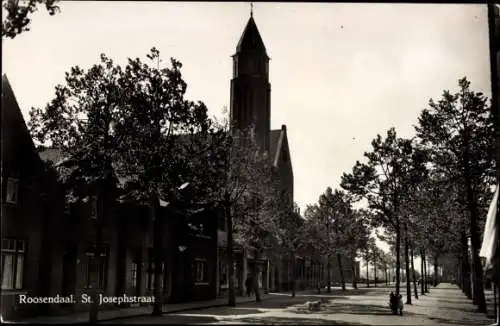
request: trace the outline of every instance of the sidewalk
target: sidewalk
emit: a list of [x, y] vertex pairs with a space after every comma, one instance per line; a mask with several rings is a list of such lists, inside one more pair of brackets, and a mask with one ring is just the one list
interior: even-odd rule
[[[26, 319], [21, 321], [11, 322], [17, 324], [29, 324], [33, 323], [38, 324], [88, 324], [89, 312], [78, 312], [69, 314], [54, 316], [43, 316]], [[117, 309], [112, 309], [99, 311], [98, 318], [99, 321], [108, 321], [124, 319], [145, 316], [150, 316], [152, 312], [152, 306], [142, 306], [140, 307], [136, 307]], [[220, 307], [227, 306], [228, 301], [228, 297], [223, 297], [212, 300], [190, 302], [174, 304], [164, 304], [162, 309], [164, 314], [216, 307]], [[246, 303], [255, 301], [255, 296], [250, 297], [242, 296], [236, 296], [236, 304]], [[274, 296], [269, 294], [261, 294], [264, 301]]]
[[430, 293], [424, 296], [420, 296], [418, 300], [413, 300], [413, 306], [406, 305], [405, 309], [410, 312], [421, 314], [425, 314], [429, 320], [438, 324], [473, 325], [490, 325], [494, 324], [495, 320], [488, 318], [485, 314], [476, 312], [477, 307], [472, 304], [472, 300], [468, 299], [456, 285], [445, 283], [441, 283], [436, 287], [430, 287]]

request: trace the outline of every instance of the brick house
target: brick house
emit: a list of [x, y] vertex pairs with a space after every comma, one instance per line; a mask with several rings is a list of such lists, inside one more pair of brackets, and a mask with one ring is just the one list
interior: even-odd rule
[[55, 182], [54, 178], [38, 155], [7, 77], [2, 75], [2, 104], [1, 108], [2, 124], [2, 171], [1, 175], [2, 179], [2, 267], [1, 271], [2, 283], [1, 297], [2, 314], [5, 318], [14, 317], [21, 314], [34, 314], [43, 306], [18, 304], [17, 299], [18, 294], [25, 294], [31, 296], [46, 296], [52, 294], [51, 288], [53, 284], [51, 252], [53, 235], [59, 233], [61, 226], [61, 217], [59, 213], [57, 197], [51, 190]]
[[[7, 319], [44, 314], [55, 314], [67, 311], [88, 311], [91, 305], [85, 303], [24, 305], [16, 304], [19, 294], [34, 296], [50, 296], [74, 294], [78, 302], [82, 293], [88, 293], [91, 282], [90, 253], [94, 244], [97, 216], [97, 202], [95, 197], [75, 203], [67, 203], [65, 187], [57, 179], [57, 172], [53, 165], [63, 159], [59, 150], [51, 148], [37, 151], [7, 78], [3, 75], [2, 82], [2, 274], [2, 316]], [[97, 282], [104, 295], [120, 295], [124, 293], [139, 296], [152, 295], [154, 286], [153, 239], [153, 226], [148, 207], [130, 203], [115, 203], [103, 221], [103, 251], [98, 261], [99, 275]], [[165, 246], [165, 265], [162, 286], [166, 302], [176, 302], [211, 299], [216, 297], [216, 249], [217, 243], [216, 224], [217, 219], [212, 212], [204, 212], [199, 215], [206, 220], [203, 231], [190, 229], [182, 214], [176, 214], [162, 206], [159, 213], [166, 218], [163, 242]], [[113, 308], [103, 306], [99, 309]]]
[[[103, 242], [105, 246], [105, 256], [101, 259], [99, 285], [106, 295], [119, 295], [143, 296], [154, 295], [154, 241], [153, 224], [148, 206], [131, 203], [117, 203], [103, 224]], [[166, 207], [160, 207], [158, 214], [163, 216], [165, 221], [163, 234], [164, 254], [165, 263], [161, 285], [165, 302], [180, 302], [211, 299], [215, 297], [216, 237], [216, 217], [208, 211], [199, 215], [206, 220], [204, 232], [196, 232], [191, 229], [183, 214], [176, 213]], [[90, 262], [87, 249], [93, 245], [96, 226], [94, 224], [96, 216], [95, 200], [87, 202], [73, 203], [67, 211], [66, 237], [62, 241], [60, 247], [65, 249], [58, 254], [63, 257], [59, 268], [62, 272], [62, 292], [79, 294], [87, 292], [90, 284]], [[39, 154], [49, 161], [56, 162], [62, 159], [57, 150], [48, 149]], [[90, 305], [82, 304], [70, 306], [70, 310], [88, 310]]]

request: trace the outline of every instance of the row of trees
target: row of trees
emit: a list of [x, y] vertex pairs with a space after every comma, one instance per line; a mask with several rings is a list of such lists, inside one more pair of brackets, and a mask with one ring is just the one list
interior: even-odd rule
[[[410, 139], [398, 137], [395, 128], [389, 129], [385, 137], [378, 135], [372, 142], [372, 150], [364, 154], [366, 162], [357, 161], [351, 173], [344, 173], [341, 180], [342, 190], [327, 189], [319, 198], [318, 204], [308, 206], [305, 213], [304, 233], [314, 240], [309, 245], [327, 260], [328, 271], [327, 282], [329, 288], [331, 260], [336, 256], [344, 290], [345, 286], [340, 256], [344, 255], [354, 258], [358, 254], [366, 262], [367, 282], [369, 282], [369, 264], [387, 274], [394, 262], [396, 275], [396, 294], [400, 293], [402, 266], [405, 270], [407, 302], [411, 305], [412, 281], [415, 296], [418, 300], [417, 273], [421, 277], [421, 294], [428, 292], [428, 265], [434, 265], [434, 286], [438, 283], [439, 258], [454, 256], [459, 270], [460, 286], [482, 312], [486, 311], [483, 284], [483, 274], [479, 253], [481, 234], [488, 205], [491, 199], [495, 168], [493, 120], [487, 98], [483, 94], [470, 89], [470, 82], [463, 78], [459, 82], [459, 91], [454, 94], [446, 90], [439, 101], [430, 100], [428, 109], [423, 110], [415, 127], [416, 136]], [[386, 232], [378, 237], [391, 245], [392, 257], [380, 250], [370, 235], [371, 230], [382, 227]], [[359, 210], [353, 209], [353, 204], [365, 200], [369, 208]], [[421, 259], [420, 274], [417, 271], [414, 260], [418, 255]]]
[[340, 190], [333, 190], [329, 186], [324, 193], [320, 196], [317, 204], [307, 206], [305, 213], [305, 219], [300, 230], [303, 238], [301, 242], [303, 247], [309, 248], [323, 258], [322, 262], [326, 264], [326, 274], [327, 291], [331, 293], [332, 274], [332, 265], [336, 266], [339, 272], [342, 290], [346, 291], [346, 281], [343, 263], [346, 258], [351, 260], [352, 274], [352, 281], [353, 288], [357, 288], [357, 281], [363, 275], [357, 275], [355, 259], [360, 256], [366, 263], [366, 285], [370, 287], [369, 266], [373, 267], [376, 276], [379, 270], [384, 274], [386, 284], [390, 279], [390, 272], [393, 268], [394, 264], [392, 256], [379, 248], [376, 244], [375, 237], [371, 235], [373, 228], [371, 222], [373, 211], [366, 209], [353, 209], [353, 197], [347, 192]]
[[303, 238], [302, 244], [306, 246], [320, 257], [320, 261], [326, 265], [326, 278], [327, 292], [331, 292], [332, 276], [332, 265], [337, 265], [341, 282], [342, 290], [346, 290], [346, 282], [343, 263], [346, 258], [351, 260], [352, 272], [353, 277], [352, 282], [355, 289], [357, 286], [356, 267], [355, 259], [359, 253], [369, 246], [370, 240], [370, 231], [368, 227], [365, 211], [353, 209], [351, 199], [345, 192], [337, 190], [333, 191], [329, 186], [324, 193], [320, 196], [317, 204], [308, 205], [304, 213], [305, 219], [302, 230]]
[[[202, 229], [203, 224], [212, 223], [201, 212], [213, 211], [224, 216], [228, 232], [228, 266], [233, 266], [233, 239], [256, 250], [257, 258], [269, 250], [278, 248], [293, 252], [298, 245], [288, 222], [293, 215], [299, 223], [291, 202], [284, 200], [286, 193], [280, 183], [270, 159], [246, 133], [233, 130], [227, 121], [219, 121], [208, 116], [206, 106], [201, 102], [188, 101], [185, 97], [187, 85], [181, 75], [181, 62], [172, 59], [170, 67], [161, 67], [160, 53], [154, 47], [148, 55], [148, 60], [130, 59], [126, 66], [122, 67], [103, 54], [99, 63], [86, 70], [74, 66], [66, 75], [66, 84], [57, 86], [54, 99], [44, 108], [33, 108], [30, 112], [29, 128], [35, 140], [40, 144], [60, 149], [65, 159], [58, 164], [61, 179], [68, 191], [68, 198], [73, 202], [87, 201], [89, 197], [98, 197], [100, 209], [95, 242], [98, 249], [101, 245], [102, 221], [108, 217], [119, 202], [129, 202], [150, 207], [150, 217], [154, 222], [155, 276], [155, 302], [153, 314], [161, 313], [161, 285], [162, 265], [166, 263], [161, 232], [166, 218], [157, 212], [161, 206], [180, 211], [187, 221]], [[229, 268], [229, 305], [235, 305], [233, 268]], [[261, 300], [258, 283], [259, 266], [253, 270], [257, 300]], [[97, 305], [94, 305], [91, 322], [97, 319]], [[94, 274], [99, 273], [95, 263]]]
[[[459, 91], [454, 94], [446, 90], [439, 101], [430, 100], [429, 107], [423, 110], [415, 127], [416, 137], [409, 139], [398, 137], [395, 129], [391, 128], [383, 139], [379, 134], [372, 142], [372, 150], [364, 154], [366, 162], [356, 162], [351, 173], [343, 173], [341, 186], [354, 201], [367, 200], [370, 213], [368, 217], [370, 226], [384, 228], [388, 235], [388, 240], [393, 243], [396, 261], [396, 293], [400, 293], [400, 271], [402, 257], [405, 263], [406, 275], [410, 275], [410, 269], [414, 271], [413, 256], [419, 255], [423, 264], [421, 272], [425, 284], [427, 260], [434, 265], [434, 274], [437, 278], [438, 260], [445, 255], [454, 255], [460, 268], [462, 290], [478, 305], [478, 310], [485, 313], [486, 309], [483, 286], [483, 273], [479, 254], [482, 226], [488, 203], [492, 196], [491, 188], [494, 183], [494, 125], [488, 101], [484, 94], [470, 90], [470, 82], [465, 78], [459, 80]], [[411, 283], [406, 283], [407, 302], [411, 304]], [[418, 287], [414, 284], [416, 298]], [[468, 245], [470, 239], [471, 257]], [[473, 283], [469, 282], [472, 273]]]

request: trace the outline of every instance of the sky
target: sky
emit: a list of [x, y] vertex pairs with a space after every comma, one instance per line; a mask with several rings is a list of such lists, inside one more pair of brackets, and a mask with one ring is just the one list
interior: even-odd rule
[[[262, 3], [254, 3], [254, 17], [270, 57], [271, 109], [271, 129], [277, 129], [286, 123], [294, 176], [294, 198], [303, 211], [307, 204], [315, 203], [328, 186], [338, 188], [342, 174], [350, 171], [357, 160], [363, 160], [363, 153], [371, 148], [371, 140], [394, 126], [400, 136], [411, 137], [419, 114], [431, 98], [439, 98], [444, 89], [456, 90], [459, 77], [468, 76], [474, 90], [490, 95], [490, 75], [486, 4], [430, 4]], [[34, 14], [30, 31], [3, 41], [2, 67], [13, 88], [26, 120], [30, 107], [42, 107], [54, 97], [54, 86], [64, 81], [64, 73], [76, 65], [86, 69], [98, 62], [102, 52], [118, 63], [125, 63], [128, 57], [144, 57], [153, 46], [159, 49], [165, 64], [171, 56], [181, 61], [183, 76], [188, 85], [187, 96], [190, 100], [201, 100], [208, 106], [210, 113], [221, 117], [224, 107], [229, 107], [232, 66], [231, 56], [250, 16], [250, 3], [184, 2], [61, 1], [61, 13], [51, 17], [43, 8]]]

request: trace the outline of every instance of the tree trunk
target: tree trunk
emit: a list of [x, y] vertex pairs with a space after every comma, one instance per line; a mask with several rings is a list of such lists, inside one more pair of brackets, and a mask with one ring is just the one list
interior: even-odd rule
[[255, 262], [253, 266], [251, 274], [252, 280], [252, 285], [254, 292], [256, 296], [256, 302], [260, 302], [262, 301], [262, 297], [260, 291], [259, 280], [261, 276], [260, 273], [260, 264], [259, 264], [262, 254], [261, 250], [259, 249], [258, 249], [255, 254]]
[[414, 251], [413, 246], [412, 244], [410, 253], [411, 255], [411, 266], [413, 282], [414, 287], [414, 291], [415, 299], [418, 299], [418, 290], [416, 277], [416, 273], [414, 263]]
[[387, 288], [389, 285], [388, 281], [389, 283], [388, 269], [386, 268], [384, 269], [385, 277], [385, 283]]
[[328, 254], [327, 268], [327, 293], [331, 293], [331, 262], [331, 258]]
[[374, 274], [374, 287], [377, 287], [377, 262], [376, 257], [373, 257]]
[[461, 274], [462, 278], [462, 282], [464, 285], [462, 289], [468, 299], [472, 299], [471, 279], [470, 270], [469, 258], [467, 238], [466, 234], [464, 230], [462, 230], [461, 235], [461, 245], [462, 249], [461, 266], [462, 270]]
[[[473, 244], [473, 257], [474, 279], [474, 295], [476, 295], [478, 307], [478, 312], [483, 313], [487, 313], [487, 309], [484, 291], [483, 276], [483, 272], [481, 263], [478, 251], [479, 251], [478, 246], [474, 247]], [[477, 238], [474, 242], [479, 242]]]
[[424, 284], [426, 281], [424, 267], [424, 251], [422, 250], [420, 250], [421, 264], [421, 295], [425, 295], [425, 284]]
[[460, 255], [457, 255], [457, 284], [462, 291], [463, 293], [464, 289], [464, 285], [462, 281], [462, 272], [461, 268], [462, 264], [462, 260]]
[[352, 283], [353, 289], [357, 289], [357, 281], [358, 275], [356, 273], [356, 262], [354, 258], [352, 258]]
[[120, 216], [119, 224], [117, 228], [116, 227], [118, 244], [116, 259], [116, 263], [117, 267], [116, 272], [115, 296], [120, 297], [125, 293], [126, 284], [127, 260], [127, 247], [126, 236], [128, 233], [127, 226], [129, 225], [128, 220], [128, 216]]
[[89, 324], [94, 324], [98, 323], [99, 301], [98, 297], [99, 295], [99, 288], [100, 268], [99, 268], [101, 260], [102, 238], [103, 219], [107, 213], [105, 210], [107, 207], [107, 203], [104, 197], [104, 190], [102, 195], [97, 198], [98, 204], [98, 215], [95, 221], [96, 233], [94, 248], [95, 252], [91, 255], [90, 262], [90, 267], [92, 272], [91, 287], [92, 287], [91, 294], [92, 302], [89, 313]]
[[465, 127], [464, 134], [464, 146], [465, 148], [463, 160], [465, 186], [467, 195], [467, 207], [469, 212], [470, 222], [470, 229], [472, 252], [472, 257], [474, 272], [474, 295], [477, 295], [478, 312], [483, 313], [487, 313], [487, 309], [483, 284], [483, 273], [481, 261], [479, 255], [480, 245], [480, 236], [478, 228], [478, 223], [479, 215], [477, 209], [477, 203], [474, 191], [470, 163], [468, 129]]
[[292, 298], [295, 298], [296, 294], [296, 258], [295, 253], [292, 253], [291, 257], [292, 273]]
[[154, 244], [154, 294], [155, 300], [153, 305], [153, 309], [152, 316], [160, 316], [162, 312], [163, 299], [162, 294], [161, 281], [163, 273], [162, 267], [163, 247], [163, 226], [161, 214], [158, 214], [158, 209], [159, 205], [158, 198], [155, 194], [151, 194], [150, 209], [151, 214], [154, 221], [154, 240], [153, 238]]
[[98, 257], [93, 257], [89, 259], [89, 264], [93, 272], [91, 284], [92, 288], [91, 293], [92, 302], [89, 313], [89, 324], [98, 324], [98, 311], [99, 307], [98, 290], [98, 279], [99, 275], [98, 266]]
[[344, 276], [342, 261], [342, 258], [340, 253], [337, 253], [337, 259], [338, 267], [340, 275], [341, 281], [342, 291], [344, 291], [346, 290], [346, 286]]
[[320, 294], [321, 292], [322, 279], [321, 278], [322, 274], [322, 270], [323, 266], [320, 259], [319, 261], [318, 259], [317, 266], [317, 293]]
[[424, 267], [425, 279], [424, 289], [425, 293], [429, 293], [428, 285], [428, 281], [429, 281], [427, 261], [425, 251], [424, 254], [423, 259], [424, 263]]
[[478, 295], [476, 289], [477, 289], [476, 286], [477, 286], [475, 281], [476, 273], [474, 266], [474, 260], [472, 257], [471, 262], [471, 266], [472, 282], [472, 297], [473, 305], [478, 305]]
[[233, 307], [236, 306], [234, 278], [233, 245], [233, 227], [232, 214], [230, 202], [229, 195], [226, 195], [225, 211], [227, 227], [227, 245], [228, 279], [228, 305]]
[[400, 256], [400, 252], [401, 234], [399, 218], [396, 213], [395, 215], [396, 221], [396, 272], [396, 295], [400, 295], [400, 276], [401, 278], [400, 271], [401, 265]]
[[405, 263], [406, 285], [406, 290], [407, 300], [406, 304], [412, 305], [411, 288], [411, 283], [410, 276], [411, 278], [410, 270], [409, 253], [409, 249], [408, 230], [406, 222], [404, 225], [405, 236], [404, 243], [404, 253]]
[[434, 257], [434, 272], [433, 285], [435, 288], [438, 284], [438, 257], [436, 254]]
[[367, 258], [366, 263], [366, 283], [368, 289], [370, 287], [369, 278], [369, 262]]

